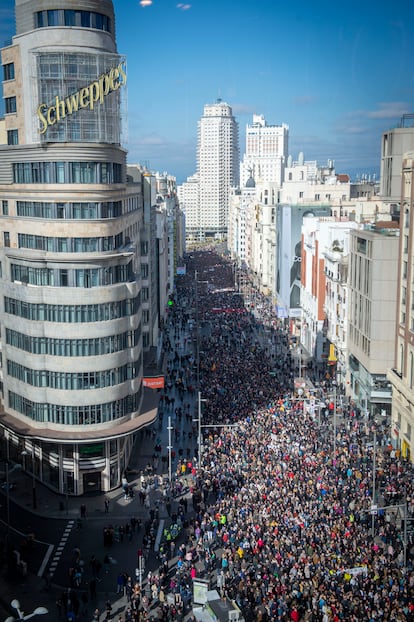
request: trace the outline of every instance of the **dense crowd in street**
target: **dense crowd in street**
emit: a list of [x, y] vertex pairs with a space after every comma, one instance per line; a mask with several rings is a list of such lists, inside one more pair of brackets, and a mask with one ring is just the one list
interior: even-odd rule
[[[207, 249], [187, 256], [186, 275], [178, 278], [171, 300], [163, 338], [165, 386], [160, 396], [158, 423], [145, 437], [154, 447], [152, 459], [142, 473], [136, 496], [149, 515], [142, 523], [132, 519], [131, 525], [104, 527], [104, 564], [91, 558], [89, 567], [92, 603], [102, 573], [110, 569], [112, 541], [130, 541], [134, 568], [155, 549], [157, 557], [141, 577], [120, 570], [115, 591], [127, 600], [123, 612], [114, 617], [109, 599], [105, 613], [96, 609], [93, 620], [114, 620], [118, 622], [193, 621], [193, 580], [203, 578], [224, 598], [235, 603], [246, 622], [264, 621], [359, 622], [392, 621], [405, 622], [414, 619], [413, 543], [403, 521], [414, 514], [413, 466], [392, 447], [386, 422], [375, 422], [338, 391], [333, 404], [333, 387], [324, 381], [314, 387], [311, 401], [308, 388], [294, 391], [295, 364], [287, 324], [276, 318], [266, 298], [255, 292], [254, 303], [235, 287], [234, 265]], [[68, 603], [77, 605], [73, 620], [83, 619], [84, 604], [71, 589], [61, 601], [68, 620]], [[172, 426], [170, 456], [160, 438], [168, 420]], [[169, 515], [160, 542], [156, 545], [161, 509]], [[172, 471], [171, 487], [166, 472], [169, 461]], [[134, 551], [137, 533], [142, 546]]]
[[[226, 290], [232, 280], [231, 266], [222, 264], [214, 253], [203, 253], [187, 263], [187, 273], [209, 281], [198, 301], [194, 299], [194, 285], [177, 289], [173, 319], [180, 332], [197, 304], [198, 320], [209, 326], [209, 335], [200, 337], [200, 390], [203, 397], [202, 423], [218, 427], [203, 429], [202, 457], [195, 456], [191, 469], [194, 514], [189, 516], [188, 540], [181, 552], [177, 581], [170, 581], [170, 589], [180, 594], [196, 572], [213, 580], [221, 594], [235, 601], [247, 620], [348, 620], [411, 620], [414, 612], [414, 576], [412, 570], [412, 544], [401, 524], [401, 516], [414, 512], [413, 466], [390, 447], [386, 426], [379, 426], [376, 433], [377, 445], [373, 446], [372, 421], [346, 400], [334, 429], [331, 410], [324, 408], [320, 419], [306, 410], [300, 397], [293, 398], [293, 365], [286, 332], [276, 319], [268, 321], [268, 334], [261, 334], [260, 321], [244, 309], [238, 295]], [[375, 483], [380, 509], [373, 514], [373, 468], [374, 450], [376, 469]], [[269, 341], [278, 354], [276, 362], [262, 346]], [[328, 398], [320, 386], [317, 399]], [[264, 314], [271, 318], [268, 307], [264, 307]], [[225, 422], [237, 426], [224, 428]]]

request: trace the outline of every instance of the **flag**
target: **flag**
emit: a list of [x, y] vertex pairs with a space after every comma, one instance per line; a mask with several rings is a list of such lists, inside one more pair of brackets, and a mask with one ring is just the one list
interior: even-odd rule
[[143, 377], [143, 385], [144, 387], [148, 387], [153, 389], [164, 388], [164, 376], [154, 376], [150, 377]]

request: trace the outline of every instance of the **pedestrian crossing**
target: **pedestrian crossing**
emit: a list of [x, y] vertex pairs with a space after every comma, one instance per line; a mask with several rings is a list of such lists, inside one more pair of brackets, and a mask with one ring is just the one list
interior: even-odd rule
[[71, 532], [75, 523], [75, 520], [68, 520], [67, 524], [61, 538], [59, 543], [56, 548], [55, 552], [50, 563], [49, 570], [49, 575], [51, 579], [53, 577], [62, 555], [68, 540]]

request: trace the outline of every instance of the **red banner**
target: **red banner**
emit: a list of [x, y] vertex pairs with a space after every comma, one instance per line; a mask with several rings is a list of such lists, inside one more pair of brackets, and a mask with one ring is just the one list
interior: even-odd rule
[[164, 376], [156, 376], [152, 377], [143, 377], [143, 385], [144, 387], [148, 387], [153, 389], [164, 388]]
[[224, 308], [212, 308], [211, 311], [213, 313], [246, 313], [246, 309], [244, 308], [239, 307], [235, 308], [226, 307]]

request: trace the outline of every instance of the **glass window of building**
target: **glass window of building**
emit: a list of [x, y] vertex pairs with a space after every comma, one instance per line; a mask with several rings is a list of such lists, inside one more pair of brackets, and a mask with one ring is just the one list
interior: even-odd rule
[[8, 63], [4, 65], [3, 66], [4, 81], [11, 80], [15, 79], [15, 70], [14, 63]]
[[56, 10], [48, 10], [47, 13], [48, 26], [57, 26], [61, 25], [59, 23], [60, 11]]
[[10, 145], [18, 145], [19, 143], [19, 134], [18, 130], [7, 130], [7, 144]]
[[9, 212], [8, 207], [8, 200], [3, 200], [2, 203], [2, 211], [3, 215], [8, 215]]
[[10, 97], [6, 97], [5, 100], [5, 112], [8, 114], [16, 113], [16, 96], [12, 96]]
[[76, 24], [76, 14], [75, 10], [64, 10], [64, 22], [65, 26], [75, 26]]
[[10, 145], [18, 145], [18, 130], [16, 129], [10, 129], [12, 130], [7, 130], [7, 144]]

